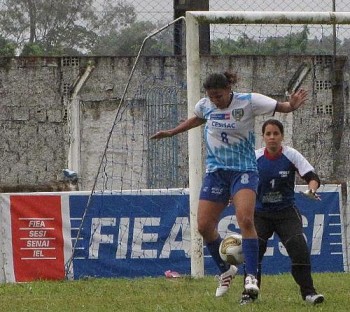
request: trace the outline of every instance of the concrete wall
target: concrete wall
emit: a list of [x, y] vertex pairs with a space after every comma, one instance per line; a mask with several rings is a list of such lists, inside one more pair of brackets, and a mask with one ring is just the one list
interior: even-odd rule
[[0, 184], [36, 184], [56, 179], [56, 175], [65, 165], [67, 154], [67, 147], [65, 134], [67, 126], [67, 119], [66, 110], [63, 104], [61, 88], [62, 80], [62, 73], [59, 59], [20, 59], [2, 58], [0, 62], [0, 118], [1, 134], [0, 163], [1, 169]]
[[[122, 112], [118, 106], [123, 95], [134, 60], [126, 57], [104, 57], [94, 58], [65, 57], [61, 58], [0, 58], [0, 124], [1, 132], [0, 163], [0, 186], [48, 185], [62, 179], [62, 169], [69, 167], [78, 171], [80, 189], [90, 190], [98, 172], [107, 139], [110, 134], [113, 140], [108, 150], [109, 156], [123, 160], [119, 164], [108, 162], [106, 170], [123, 170], [130, 179], [125, 185], [128, 189], [136, 179], [140, 187], [146, 187], [149, 180], [150, 163], [147, 159], [153, 147], [146, 138], [156, 130], [175, 125], [187, 116], [186, 89], [186, 60], [181, 57], [153, 57], [141, 58], [125, 96]], [[302, 61], [309, 61], [312, 65], [312, 70], [303, 86], [309, 90], [309, 100], [306, 106], [293, 114], [276, 116], [286, 124], [286, 141], [303, 153], [316, 168], [325, 182], [346, 181], [350, 171], [350, 162], [348, 150], [350, 140], [349, 121], [349, 100], [347, 59], [340, 59], [333, 63], [331, 57], [281, 56], [277, 57], [249, 56], [202, 57], [201, 77], [205, 77], [209, 72], [229, 70], [238, 73], [240, 79], [235, 89], [239, 91], [251, 91], [263, 93], [281, 101], [285, 100], [284, 92], [289, 80]], [[169, 100], [160, 98], [159, 94], [176, 89], [176, 118], [168, 123], [170, 118], [152, 117], [149, 107], [157, 100], [160, 105]], [[175, 152], [178, 156], [179, 179], [173, 187], [187, 186], [187, 136], [183, 134], [177, 138]], [[258, 118], [256, 125], [257, 146], [261, 146], [260, 131], [262, 118]], [[128, 150], [115, 150], [120, 143], [133, 148]], [[156, 100], [149, 96], [156, 94]], [[87, 67], [92, 71], [87, 73]]]

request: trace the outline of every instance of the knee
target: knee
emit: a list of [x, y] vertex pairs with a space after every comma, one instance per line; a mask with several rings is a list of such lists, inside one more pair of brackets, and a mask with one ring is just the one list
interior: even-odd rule
[[201, 236], [203, 237], [204, 241], [210, 242], [211, 241], [215, 240], [217, 237], [215, 229], [208, 221], [202, 220], [203, 221], [198, 221], [197, 226], [198, 231]]
[[254, 221], [253, 217], [249, 217], [245, 216], [239, 220], [237, 220], [239, 224], [241, 230], [244, 231], [249, 231], [256, 228], [254, 226]]

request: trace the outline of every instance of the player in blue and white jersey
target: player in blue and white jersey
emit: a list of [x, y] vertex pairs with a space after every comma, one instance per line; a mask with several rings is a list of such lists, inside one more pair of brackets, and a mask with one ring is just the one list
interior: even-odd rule
[[[259, 239], [259, 254], [258, 285], [260, 288], [261, 276], [261, 265], [264, 254], [266, 252], [268, 239], [275, 233], [278, 235], [282, 243], [285, 247], [291, 260], [291, 272], [294, 279], [299, 286], [302, 298], [306, 301], [314, 304], [322, 303], [324, 299], [323, 295], [317, 293], [314, 287], [311, 275], [311, 266], [310, 255], [306, 241], [303, 232], [302, 219], [299, 211], [295, 203], [295, 191], [294, 193], [296, 173], [308, 184], [308, 191], [304, 194], [315, 200], [320, 199], [316, 192], [320, 184], [320, 180], [313, 167], [300, 152], [290, 147], [282, 145], [284, 130], [282, 123], [274, 119], [270, 119], [265, 121], [262, 127], [262, 134], [266, 147], [256, 150], [256, 154], [259, 176], [259, 183], [256, 203], [255, 220], [255, 225]], [[241, 302], [241, 304], [252, 302], [256, 297], [243, 292]]]
[[160, 139], [173, 136], [201, 125], [205, 123], [204, 136], [206, 147], [206, 173], [201, 189], [197, 217], [197, 227], [205, 242], [209, 252], [220, 270], [219, 285], [216, 291], [216, 297], [224, 295], [228, 290], [237, 270], [235, 266], [229, 265], [222, 260], [219, 253], [219, 247], [222, 239], [219, 234], [217, 228], [221, 213], [228, 205], [230, 200], [235, 207], [237, 221], [241, 231], [242, 239], [242, 247], [244, 255], [247, 274], [245, 281], [245, 290], [249, 293], [255, 295], [260, 291], [257, 284], [258, 250], [258, 239], [254, 224], [254, 213], [256, 194], [258, 183], [258, 176], [255, 155], [254, 117], [260, 115], [272, 115], [276, 112], [290, 113], [304, 104], [307, 98], [307, 92], [301, 89], [293, 93], [288, 102], [279, 102], [269, 97], [255, 93], [237, 93], [232, 91], [232, 87], [237, 81], [236, 75], [227, 72], [223, 73], [215, 73], [208, 76], [203, 84], [207, 97], [202, 99], [195, 105], [194, 116], [186, 120], [173, 129], [157, 132], [150, 139]]

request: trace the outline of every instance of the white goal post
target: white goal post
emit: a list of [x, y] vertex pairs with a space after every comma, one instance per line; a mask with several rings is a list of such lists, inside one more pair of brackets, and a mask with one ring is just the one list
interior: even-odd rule
[[[327, 25], [344, 24], [350, 24], [350, 12], [282, 12], [232, 11], [186, 11], [186, 47], [187, 69], [187, 86], [188, 108], [188, 116], [192, 118], [195, 105], [200, 98], [200, 75], [199, 36], [199, 24], [305, 24], [323, 24]], [[197, 230], [197, 210], [199, 193], [203, 174], [202, 169], [201, 140], [202, 140], [200, 127], [188, 131], [189, 169], [190, 214], [191, 232], [191, 275], [194, 277], [202, 277], [204, 274], [203, 241]]]

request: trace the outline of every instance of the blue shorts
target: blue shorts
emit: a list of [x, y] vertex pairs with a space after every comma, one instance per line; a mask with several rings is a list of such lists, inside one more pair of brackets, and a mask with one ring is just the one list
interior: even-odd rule
[[257, 172], [244, 172], [221, 170], [216, 170], [218, 171], [208, 173], [205, 175], [200, 193], [200, 199], [209, 201], [218, 202], [228, 203], [229, 199], [236, 194], [239, 190], [244, 189], [250, 189], [256, 192], [258, 187], [259, 179]]

